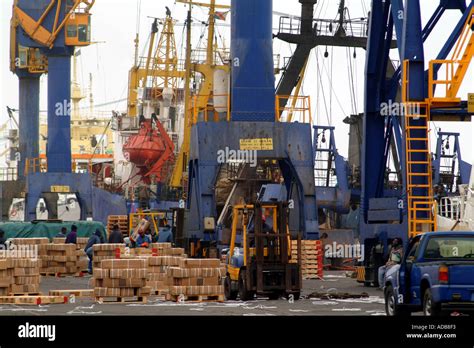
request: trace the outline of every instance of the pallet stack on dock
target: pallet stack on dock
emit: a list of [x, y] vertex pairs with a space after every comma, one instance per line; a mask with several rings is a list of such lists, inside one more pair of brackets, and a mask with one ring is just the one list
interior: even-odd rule
[[128, 237], [129, 235], [128, 215], [111, 215], [109, 217], [108, 215], [107, 228], [107, 236], [109, 236], [111, 232], [114, 225], [117, 224], [124, 237]]
[[0, 259], [0, 296], [23, 294], [21, 295], [30, 294], [39, 294], [40, 277], [39, 268], [40, 260], [36, 259], [19, 258], [8, 258]]
[[169, 294], [170, 282], [169, 283], [170, 268], [179, 266], [180, 262], [184, 255], [178, 256], [153, 256], [147, 258], [148, 264], [148, 270], [147, 285], [151, 287], [152, 294], [157, 295], [165, 295]]
[[[303, 279], [321, 279], [323, 276], [323, 255], [322, 242], [318, 240], [301, 240], [301, 263], [302, 261], [301, 270]], [[292, 244], [292, 260], [298, 260], [297, 247], [297, 241], [293, 239]]]
[[170, 292], [166, 299], [173, 301], [188, 300], [206, 301], [204, 300], [219, 301], [224, 301], [224, 289], [222, 283], [226, 271], [222, 267], [219, 259], [192, 259], [180, 258], [178, 267], [170, 267], [169, 272]]
[[40, 270], [41, 274], [57, 276], [64, 275], [75, 275], [79, 273], [77, 247], [75, 244], [44, 244], [39, 246], [39, 256], [42, 262], [41, 268]]
[[146, 302], [151, 292], [151, 288], [146, 285], [147, 276], [148, 272], [146, 259], [110, 259], [101, 261], [101, 267], [94, 269], [94, 293], [96, 300], [101, 302], [108, 298], [114, 298], [114, 302], [126, 302], [130, 300], [138, 302]]
[[[90, 238], [84, 237], [78, 237], [77, 240], [76, 244], [77, 256], [78, 257], [77, 262], [78, 270], [83, 272], [87, 272], [88, 268], [88, 258], [84, 250], [86, 246], [89, 239]], [[52, 241], [53, 244], [64, 244], [66, 238], [64, 237], [55, 237]]]
[[119, 258], [124, 254], [125, 250], [125, 244], [97, 244], [93, 246], [93, 268], [101, 268], [101, 260], [115, 259]]

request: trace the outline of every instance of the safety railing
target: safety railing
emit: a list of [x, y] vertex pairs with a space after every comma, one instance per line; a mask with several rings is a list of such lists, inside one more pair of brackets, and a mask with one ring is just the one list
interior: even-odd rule
[[25, 176], [29, 174], [38, 173], [43, 173], [47, 172], [47, 161], [46, 159], [38, 158], [27, 158], [25, 162], [25, 168], [24, 172]]
[[[195, 95], [192, 100], [193, 116], [193, 124], [204, 121], [205, 122], [209, 122], [230, 121], [231, 117], [230, 106], [230, 94], [222, 94], [220, 95]], [[206, 107], [200, 107], [199, 104], [206, 104]], [[201, 98], [205, 98], [207, 102], [202, 101]]]
[[[229, 94], [222, 94], [218, 95], [195, 95], [192, 99], [192, 123], [195, 124], [198, 122], [208, 122], [231, 121], [231, 100]], [[308, 123], [312, 124], [311, 101], [310, 96], [276, 96], [275, 101], [275, 122], [293, 122]], [[199, 105], [207, 105], [202, 107]], [[283, 102], [285, 99], [286, 103]]]
[[16, 181], [18, 178], [18, 172], [17, 168], [7, 167], [9, 168], [0, 168], [0, 182], [7, 181]]
[[462, 207], [463, 203], [462, 199], [455, 197], [444, 197], [440, 199], [438, 206], [438, 215], [453, 220], [458, 221], [461, 216]]
[[[46, 158], [29, 158], [25, 160], [25, 165], [24, 174], [25, 176], [29, 174], [38, 173], [46, 173], [48, 170], [48, 164]], [[94, 164], [92, 159], [88, 159], [86, 164], [80, 163], [76, 160], [72, 160], [71, 167], [73, 173], [79, 172], [82, 173], [93, 173], [93, 166]]]
[[296, 121], [302, 123], [308, 123], [312, 124], [311, 105], [311, 101], [310, 96], [285, 96], [277, 95], [275, 102], [275, 112], [276, 122], [292, 122]]
[[[457, 95], [468, 69], [474, 53], [474, 35], [472, 31], [474, 24], [474, 7], [468, 15], [463, 29], [457, 41], [450, 59], [438, 60], [430, 61], [428, 81], [429, 97], [432, 103], [458, 104], [461, 100]], [[445, 91], [438, 98], [435, 94], [437, 84], [445, 87]], [[445, 79], [438, 79], [437, 75], [440, 70], [444, 70]]]

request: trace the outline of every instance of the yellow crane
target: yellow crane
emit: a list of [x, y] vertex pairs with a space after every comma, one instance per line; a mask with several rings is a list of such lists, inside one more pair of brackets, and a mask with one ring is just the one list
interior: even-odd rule
[[[229, 66], [223, 62], [219, 64], [215, 59], [218, 52], [217, 46], [214, 44], [216, 11], [218, 9], [225, 9], [230, 10], [230, 6], [226, 5], [218, 5], [215, 0], [211, 0], [210, 3], [197, 2], [190, 0], [177, 0], [177, 2], [189, 5], [187, 28], [187, 36], [185, 90], [185, 125], [183, 142], [171, 178], [170, 187], [179, 188], [185, 187], [189, 154], [191, 134], [191, 129], [193, 121], [193, 111], [198, 111], [207, 108], [209, 101], [212, 96], [214, 84], [214, 75], [216, 71], [221, 70], [228, 74], [230, 70]], [[208, 23], [208, 30], [206, 54], [206, 58], [205, 62], [192, 63], [191, 30], [191, 11], [193, 5], [203, 7], [209, 8]], [[191, 76], [192, 72], [200, 73], [204, 76], [204, 81], [195, 97], [191, 96], [190, 86]], [[191, 99], [195, 100], [191, 104]]]

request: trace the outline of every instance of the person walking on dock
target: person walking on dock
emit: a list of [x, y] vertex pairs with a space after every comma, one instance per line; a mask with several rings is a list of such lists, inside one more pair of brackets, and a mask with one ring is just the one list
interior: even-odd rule
[[88, 271], [90, 275], [91, 273], [92, 275], [92, 271], [93, 251], [93, 245], [97, 244], [101, 244], [102, 239], [102, 235], [100, 229], [96, 229], [95, 233], [90, 237], [86, 246], [84, 250], [87, 255], [89, 259]]

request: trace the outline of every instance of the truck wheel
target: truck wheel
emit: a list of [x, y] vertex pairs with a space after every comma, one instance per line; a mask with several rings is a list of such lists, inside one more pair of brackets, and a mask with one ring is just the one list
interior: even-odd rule
[[392, 285], [388, 285], [386, 288], [385, 293], [385, 307], [386, 315], [389, 316], [406, 316], [410, 315], [410, 312], [396, 303], [396, 300]]
[[246, 270], [240, 271], [239, 276], [238, 287], [238, 291], [240, 298], [241, 301], [247, 301], [252, 299], [253, 298], [253, 294], [248, 288], [248, 286], [246, 276], [246, 271], [244, 271]]
[[277, 300], [281, 297], [281, 293], [277, 291], [269, 294], [268, 295], [269, 299], [272, 300]]
[[433, 299], [431, 289], [429, 289], [429, 288], [425, 290], [423, 298], [423, 314], [426, 316], [439, 316], [441, 313], [441, 308], [440, 304], [433, 301]]
[[233, 291], [232, 288], [232, 281], [230, 277], [230, 275], [227, 275], [225, 279], [224, 286], [224, 292], [226, 300], [236, 300], [238, 293], [238, 291]]

